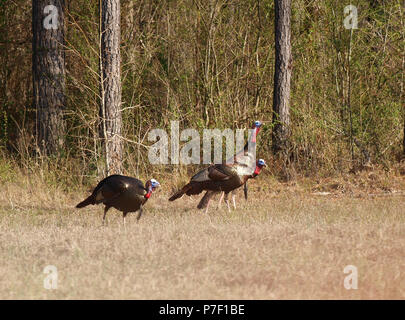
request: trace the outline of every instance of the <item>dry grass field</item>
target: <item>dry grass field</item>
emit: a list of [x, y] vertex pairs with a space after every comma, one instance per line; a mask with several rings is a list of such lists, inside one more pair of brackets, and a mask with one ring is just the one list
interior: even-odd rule
[[[153, 196], [147, 204], [145, 214], [137, 224], [135, 215], [129, 215], [126, 228], [122, 227], [122, 215], [113, 209], [107, 215], [108, 225], [102, 226], [102, 206], [91, 206], [81, 210], [73, 209], [74, 205], [86, 195], [86, 191], [66, 192], [46, 187], [28, 180], [18, 183], [9, 181], [2, 183], [0, 214], [0, 299], [405, 299], [405, 197], [401, 195], [372, 196], [343, 193], [316, 193], [293, 187], [287, 187], [276, 190], [275, 186], [262, 187], [255, 181], [251, 188], [251, 198], [246, 203], [240, 192], [238, 199], [239, 208], [229, 214], [224, 206], [217, 211], [213, 204], [208, 216], [195, 209], [198, 199], [188, 197], [172, 203], [166, 201], [171, 190], [163, 188]], [[44, 268], [48, 265], [56, 265], [58, 273], [58, 288], [54, 290], [44, 289]], [[346, 275], [343, 270], [349, 264], [358, 268], [358, 290], [348, 290], [343, 286]]]

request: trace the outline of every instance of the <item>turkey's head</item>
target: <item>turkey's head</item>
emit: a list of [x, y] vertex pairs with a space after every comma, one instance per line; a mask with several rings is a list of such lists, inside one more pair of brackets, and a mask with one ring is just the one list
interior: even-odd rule
[[259, 128], [263, 125], [262, 124], [261, 122], [257, 120], [257, 121], [254, 122], [254, 127], [252, 128]]
[[150, 179], [152, 180], [148, 180], [150, 181], [150, 185], [152, 189], [152, 191], [156, 191], [154, 190], [160, 186], [160, 184], [157, 180], [153, 179]]
[[260, 172], [263, 167], [267, 166], [266, 162], [264, 161], [266, 160], [260, 159], [258, 161], [257, 159], [256, 166], [253, 176], [257, 176]]
[[147, 190], [147, 194], [145, 194], [145, 198], [148, 199], [151, 195], [153, 191], [160, 186], [160, 184], [157, 180], [153, 179], [151, 179], [146, 182], [145, 187]]
[[253, 129], [254, 131], [252, 135], [252, 142], [256, 143], [256, 138], [259, 132], [262, 125], [262, 123], [258, 120], [254, 122], [252, 130]]

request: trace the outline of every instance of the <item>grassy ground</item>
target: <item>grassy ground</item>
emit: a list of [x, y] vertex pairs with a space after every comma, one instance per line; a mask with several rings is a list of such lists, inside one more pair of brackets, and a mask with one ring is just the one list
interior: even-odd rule
[[[245, 202], [240, 192], [238, 199], [239, 208], [229, 214], [224, 207], [218, 211], [213, 204], [208, 216], [195, 209], [198, 199], [187, 197], [171, 203], [167, 201], [170, 190], [163, 189], [153, 195], [147, 205], [147, 211], [138, 224], [134, 215], [129, 216], [126, 229], [123, 228], [121, 214], [113, 210], [108, 213], [108, 226], [101, 226], [102, 206], [93, 206], [80, 210], [72, 209], [86, 195], [86, 191], [66, 193], [56, 189], [46, 189], [38, 183], [3, 183], [0, 198], [0, 298], [79, 299], [89, 298], [120, 299], [322, 299], [405, 299], [405, 197], [400, 195], [377, 197], [304, 192], [276, 192], [271, 188], [259, 188], [257, 181], [252, 185], [249, 202]], [[58, 273], [58, 289], [44, 290], [43, 282], [46, 275], [42, 272], [47, 265], [56, 265]], [[358, 290], [346, 290], [343, 283], [346, 275], [343, 270], [349, 264], [358, 268]]]

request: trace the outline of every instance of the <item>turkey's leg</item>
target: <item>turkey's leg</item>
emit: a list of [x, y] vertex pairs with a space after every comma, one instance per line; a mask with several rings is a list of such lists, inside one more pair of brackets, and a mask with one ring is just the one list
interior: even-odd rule
[[225, 194], [226, 193], [222, 192], [219, 200], [218, 207], [216, 208], [220, 209], [222, 200], [223, 200]]
[[236, 200], [235, 202], [236, 195], [233, 191], [232, 193], [232, 199], [234, 208], [236, 211]]
[[129, 212], [123, 212], [123, 222], [124, 228], [126, 225], [126, 217], [128, 213]]
[[137, 218], [137, 220], [138, 222], [141, 217], [143, 212], [142, 205], [139, 210], [139, 212]]
[[231, 211], [230, 208], [228, 196], [228, 193], [226, 193], [225, 196], [225, 201], [227, 205], [228, 211], [229, 213]]
[[210, 198], [207, 203], [206, 210], [205, 209], [205, 214], [207, 214], [209, 206], [211, 199], [212, 198]]
[[110, 206], [106, 206], [104, 210], [103, 221], [103, 225], [105, 225], [107, 211], [111, 208]]
[[248, 187], [247, 180], [244, 185], [244, 192], [245, 200], [248, 200]]

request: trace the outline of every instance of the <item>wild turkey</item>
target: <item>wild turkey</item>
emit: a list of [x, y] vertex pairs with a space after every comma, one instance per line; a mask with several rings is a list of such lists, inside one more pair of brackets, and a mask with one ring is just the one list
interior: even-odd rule
[[[208, 190], [203, 197], [199, 203], [197, 207], [197, 208], [201, 209], [206, 208], [206, 212], [208, 209], [209, 202], [214, 195], [218, 193], [219, 192], [215, 191]], [[234, 193], [236, 189], [240, 187], [241, 186], [237, 186], [237, 187], [229, 191], [225, 191], [221, 192], [221, 196], [218, 205], [219, 208], [223, 199], [227, 205], [228, 209], [229, 212], [230, 210], [229, 202], [228, 198], [229, 192], [232, 192], [232, 197], [234, 209], [236, 209], [235, 193]], [[245, 187], [249, 178], [250, 179], [251, 179], [256, 177], [264, 166], [267, 166], [264, 160], [260, 158], [257, 162], [255, 171], [252, 175], [248, 176], [244, 184]]]
[[[227, 163], [234, 161], [236, 163], [244, 163], [248, 166], [252, 167], [254, 166], [255, 156], [249, 153], [249, 143], [247, 142], [242, 150], [241, 150], [234, 155], [233, 158], [228, 158]], [[252, 128], [254, 130], [250, 139], [250, 143], [253, 148], [257, 147], [256, 146], [256, 140], [257, 136], [260, 131], [262, 124], [260, 121], [255, 121]], [[225, 195], [225, 201], [228, 205], [228, 193], [221, 192], [221, 196], [218, 205], [219, 208]], [[246, 201], [248, 198], [248, 182], [246, 181], [244, 185], [244, 195]], [[236, 210], [236, 203], [235, 199], [236, 195], [236, 189], [232, 191], [232, 198], [234, 207]], [[207, 197], [211, 198], [215, 194], [219, 192], [215, 192], [207, 191], [203, 198]], [[208, 197], [207, 193], [211, 193]], [[243, 155], [246, 158], [242, 158]], [[246, 159], [248, 160], [246, 164]]]
[[[208, 211], [209, 203], [212, 196], [217, 192], [223, 191], [227, 194], [246, 183], [248, 179], [256, 177], [260, 172], [260, 171], [266, 164], [263, 159], [259, 159], [256, 164], [256, 167], [253, 173], [249, 167], [237, 163], [231, 164], [220, 164], [212, 165], [209, 167], [200, 171], [191, 178], [190, 182], [172, 196], [168, 201], [173, 201], [183, 196], [184, 194], [189, 195], [199, 194], [204, 190], [212, 191], [207, 193], [201, 200], [197, 208], [202, 208], [206, 207], [206, 212]], [[229, 210], [229, 203], [227, 202]]]
[[142, 214], [142, 210], [143, 206], [150, 197], [153, 191], [160, 186], [159, 182], [154, 179], [150, 179], [144, 184], [138, 179], [126, 176], [118, 175], [111, 175], [99, 182], [90, 196], [83, 201], [76, 205], [76, 208], [82, 208], [90, 204], [94, 205], [102, 202], [105, 206], [104, 210], [103, 223], [104, 224], [107, 212], [111, 207], [123, 212], [123, 222], [125, 226], [125, 217], [130, 212], [135, 212], [139, 210], [137, 220], [139, 220]]

